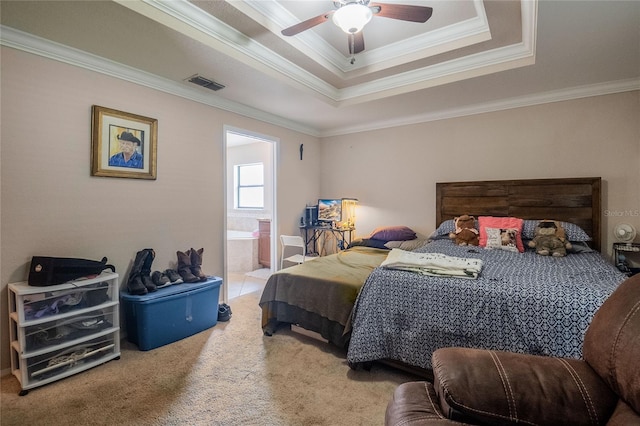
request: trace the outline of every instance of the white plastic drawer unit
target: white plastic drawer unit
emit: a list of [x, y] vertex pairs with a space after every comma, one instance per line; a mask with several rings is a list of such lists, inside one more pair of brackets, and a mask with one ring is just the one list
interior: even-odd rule
[[27, 282], [13, 283], [8, 285], [9, 305], [9, 319], [11, 347], [11, 366], [12, 372], [20, 382], [22, 389], [21, 394], [26, 394], [28, 389], [55, 381], [86, 370], [120, 356], [119, 298], [118, 273], [105, 273], [94, 278], [45, 287], [29, 286]]
[[66, 373], [64, 377], [74, 373], [86, 370], [85, 366], [95, 361], [101, 360], [105, 354], [112, 354], [115, 346], [114, 335], [111, 333], [106, 335], [56, 350], [43, 353], [39, 355], [33, 355], [25, 359], [27, 368], [27, 376], [31, 382], [36, 383]]
[[114, 317], [115, 306], [107, 306], [103, 308], [75, 314], [69, 317], [53, 319], [46, 322], [26, 326], [23, 328], [25, 341], [24, 348], [26, 352], [34, 352], [42, 349], [49, 350], [53, 347], [61, 345], [64, 346], [67, 342], [81, 339], [86, 336], [92, 336], [100, 333], [104, 331], [109, 331], [113, 329], [113, 325], [116, 320]]

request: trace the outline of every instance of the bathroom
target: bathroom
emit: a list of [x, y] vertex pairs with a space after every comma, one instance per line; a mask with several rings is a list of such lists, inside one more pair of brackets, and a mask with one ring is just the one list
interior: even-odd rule
[[[234, 132], [227, 132], [227, 148], [226, 152], [227, 168], [227, 272], [235, 274], [245, 274], [257, 270], [271, 267], [271, 236], [270, 223], [273, 213], [273, 149], [273, 143]], [[245, 200], [243, 205], [242, 194], [251, 194]]]

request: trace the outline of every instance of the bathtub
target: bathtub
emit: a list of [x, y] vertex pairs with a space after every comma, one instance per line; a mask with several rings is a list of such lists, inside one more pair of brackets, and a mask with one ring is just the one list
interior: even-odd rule
[[231, 230], [227, 230], [227, 240], [240, 240], [253, 239], [257, 239], [258, 237], [257, 232], [254, 236], [254, 232], [247, 231]]
[[229, 272], [244, 273], [252, 271], [260, 268], [258, 261], [258, 234], [250, 231], [227, 230], [227, 266]]

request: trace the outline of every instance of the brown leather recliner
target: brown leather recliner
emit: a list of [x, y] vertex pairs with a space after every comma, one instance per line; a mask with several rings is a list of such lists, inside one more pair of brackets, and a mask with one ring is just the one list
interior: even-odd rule
[[640, 425], [640, 273], [622, 283], [597, 311], [586, 333], [583, 351], [584, 360], [550, 357], [465, 348], [445, 348], [435, 351], [432, 356], [434, 382], [410, 382], [400, 385], [396, 390], [386, 410], [386, 425], [448, 425], [464, 423], [469, 424], [512, 425]]

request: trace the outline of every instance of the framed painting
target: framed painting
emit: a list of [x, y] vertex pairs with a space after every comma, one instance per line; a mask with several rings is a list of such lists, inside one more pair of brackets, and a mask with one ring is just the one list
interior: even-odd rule
[[94, 105], [92, 109], [92, 138], [91, 161], [91, 176], [97, 176], [156, 180], [157, 136], [157, 120], [155, 119]]

